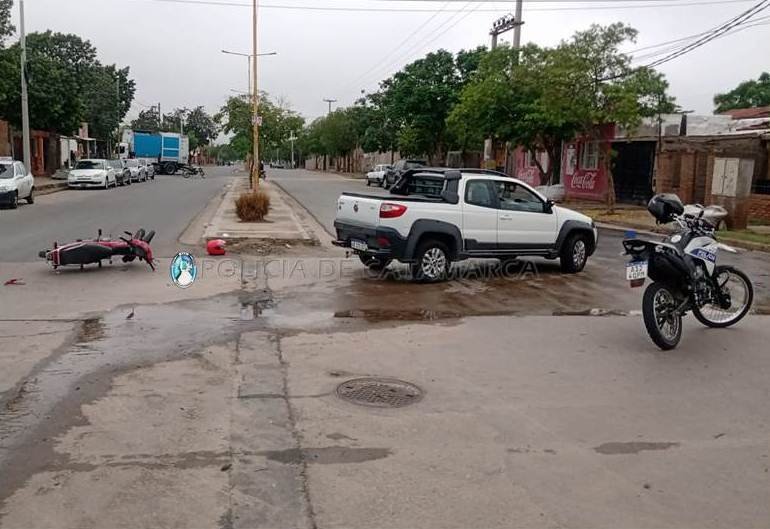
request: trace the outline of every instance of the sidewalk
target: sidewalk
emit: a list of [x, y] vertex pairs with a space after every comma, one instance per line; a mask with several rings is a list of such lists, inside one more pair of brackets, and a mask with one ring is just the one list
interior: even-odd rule
[[[598, 206], [594, 204], [578, 203], [572, 203], [566, 202], [564, 206], [581, 212], [591, 217], [599, 227], [622, 230], [631, 229], [664, 234], [670, 234], [675, 230], [675, 226], [670, 224], [666, 225], [658, 225], [645, 208], [637, 206], [617, 205], [614, 213], [610, 214], [605, 206]], [[770, 236], [768, 227], [762, 226], [750, 226], [745, 230], [736, 230], [718, 231], [717, 236], [720, 241], [749, 250], [770, 252]]]
[[235, 209], [235, 200], [243, 193], [248, 191], [249, 187], [248, 177], [236, 177], [224, 197], [211, 222], [206, 229], [204, 236], [205, 240], [222, 239], [234, 241], [297, 242], [307, 244], [315, 244], [316, 240], [305, 228], [285, 200], [282, 192], [268, 182], [261, 182], [259, 188], [269, 193], [271, 204], [269, 214], [264, 222], [242, 222], [237, 216]]
[[34, 177], [35, 187], [35, 191], [37, 195], [44, 195], [62, 191], [67, 189], [67, 180], [59, 180], [44, 176]]

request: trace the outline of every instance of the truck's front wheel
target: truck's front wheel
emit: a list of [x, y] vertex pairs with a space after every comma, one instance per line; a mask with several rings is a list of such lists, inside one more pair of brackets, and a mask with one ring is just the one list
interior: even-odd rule
[[586, 264], [588, 256], [588, 240], [586, 236], [582, 234], [575, 234], [568, 238], [564, 244], [560, 252], [561, 268], [563, 272], [570, 273], [578, 273], [582, 271]]
[[439, 241], [433, 240], [427, 240], [418, 247], [416, 254], [416, 262], [411, 265], [412, 276], [416, 280], [422, 282], [437, 282], [446, 280], [448, 276], [451, 263], [449, 250], [445, 244]]

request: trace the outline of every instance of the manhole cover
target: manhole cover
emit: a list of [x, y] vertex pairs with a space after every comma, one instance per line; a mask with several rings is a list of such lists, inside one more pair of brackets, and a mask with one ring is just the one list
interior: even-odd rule
[[337, 395], [343, 399], [359, 405], [383, 408], [396, 408], [406, 406], [420, 401], [423, 396], [422, 390], [413, 384], [395, 379], [383, 378], [359, 378], [342, 383], [337, 388]]

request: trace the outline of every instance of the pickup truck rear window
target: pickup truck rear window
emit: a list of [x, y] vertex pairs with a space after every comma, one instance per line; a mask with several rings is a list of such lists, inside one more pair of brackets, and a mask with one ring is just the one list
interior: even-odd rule
[[391, 190], [393, 194], [405, 196], [412, 195], [418, 195], [430, 198], [440, 198], [442, 192], [446, 181], [441, 177], [434, 177], [423, 175], [414, 175], [409, 177]]

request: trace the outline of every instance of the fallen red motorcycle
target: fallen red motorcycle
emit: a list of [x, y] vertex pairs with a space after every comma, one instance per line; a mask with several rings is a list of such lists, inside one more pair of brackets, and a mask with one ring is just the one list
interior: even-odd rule
[[150, 243], [155, 235], [154, 231], [147, 232], [143, 229], [139, 229], [135, 234], [125, 231], [126, 237], [120, 237], [116, 240], [102, 238], [102, 233], [100, 229], [96, 239], [80, 240], [62, 245], [55, 243], [52, 249], [43, 250], [39, 252], [39, 256], [51, 264], [55, 270], [61, 266], [79, 265], [81, 269], [88, 264], [97, 264], [101, 268], [103, 260], [112, 263], [112, 258], [119, 257], [126, 263], [136, 260], [145, 261], [155, 271], [154, 260]]

